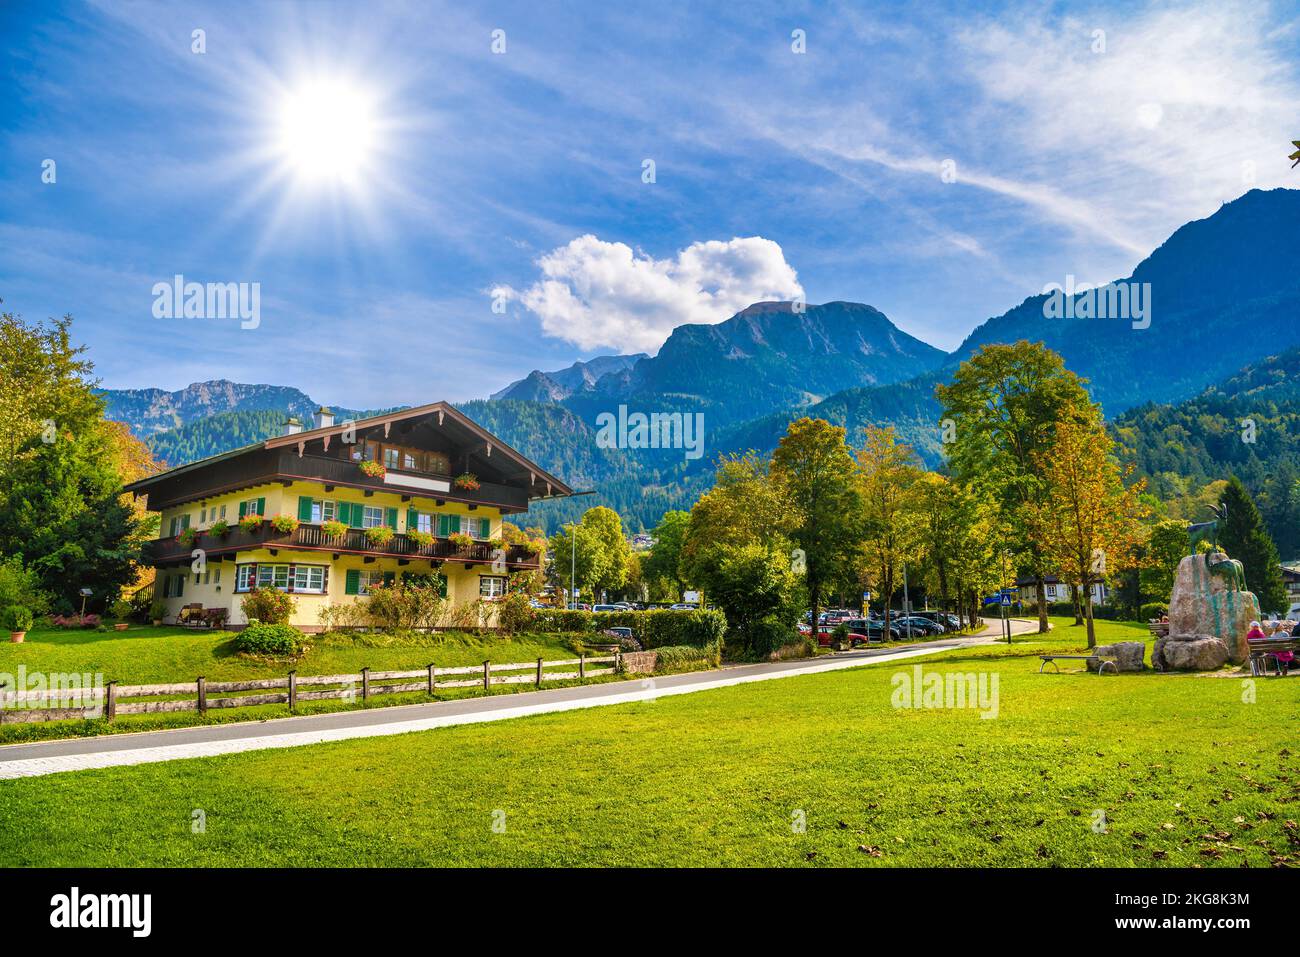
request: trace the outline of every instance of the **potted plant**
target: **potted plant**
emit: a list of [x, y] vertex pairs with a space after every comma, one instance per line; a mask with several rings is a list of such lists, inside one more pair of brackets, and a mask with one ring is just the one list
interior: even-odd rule
[[270, 520], [272, 527], [278, 532], [285, 535], [293, 533], [299, 526], [299, 521], [295, 516], [284, 514], [278, 514]]
[[128, 620], [133, 610], [131, 604], [128, 600], [120, 598], [111, 605], [110, 612], [113, 618], [117, 619], [114, 628], [118, 631], [125, 631], [129, 626]]
[[153, 626], [160, 626], [167, 612], [167, 605], [161, 600], [155, 600], [150, 606], [149, 613]]
[[178, 543], [184, 547], [188, 548], [194, 545], [198, 538], [198, 532], [197, 528], [191, 527], [185, 527], [177, 536]]
[[390, 542], [394, 534], [393, 530], [387, 526], [376, 526], [366, 529], [365, 533], [367, 541], [373, 546], [381, 546]]
[[365, 475], [372, 478], [382, 478], [386, 473], [386, 468], [380, 462], [368, 460], [364, 460], [359, 463], [359, 470]]
[[229, 524], [226, 520], [222, 519], [215, 522], [209, 527], [208, 531], [210, 535], [223, 538], [228, 534], [230, 528]]
[[480, 488], [480, 484], [475, 474], [470, 472], [466, 472], [455, 477], [453, 483], [457, 489], [468, 491], [475, 491]]
[[245, 515], [239, 519], [239, 526], [242, 531], [249, 533], [256, 532], [260, 527], [263, 521], [262, 516], [256, 513], [251, 513]]
[[345, 534], [348, 528], [346, 524], [337, 520], [330, 520], [323, 523], [321, 527], [323, 534], [329, 537], [333, 538], [341, 536]]
[[11, 642], [18, 643], [23, 641], [26, 633], [30, 628], [33, 622], [33, 614], [27, 607], [16, 605], [11, 605], [6, 609], [5, 620], [10, 632]]
[[449, 541], [455, 546], [458, 551], [464, 551], [471, 547], [474, 543], [474, 539], [468, 533], [460, 532], [455, 532], [448, 536]]
[[408, 540], [415, 544], [418, 549], [422, 550], [428, 548], [434, 543], [435, 537], [431, 532], [416, 529], [414, 530], [408, 530], [406, 534]]

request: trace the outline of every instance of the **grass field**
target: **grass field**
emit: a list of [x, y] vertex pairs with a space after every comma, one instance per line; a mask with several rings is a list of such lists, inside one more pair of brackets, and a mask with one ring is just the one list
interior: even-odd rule
[[[0, 782], [0, 865], [796, 865], [1259, 866], [1300, 862], [1300, 783], [1293, 763], [1300, 682], [1259, 680], [1251, 687], [1240, 678], [1156, 675], [1037, 674], [1037, 648], [1081, 645], [1081, 632], [1060, 621], [1053, 635], [859, 669], [749, 684], [638, 703], [385, 738]], [[928, 671], [998, 675], [998, 717], [985, 720], [976, 709], [895, 709], [893, 678], [920, 663]], [[1098, 623], [1101, 642], [1144, 634], [1133, 625]], [[206, 832], [193, 833], [193, 812], [206, 815]]]

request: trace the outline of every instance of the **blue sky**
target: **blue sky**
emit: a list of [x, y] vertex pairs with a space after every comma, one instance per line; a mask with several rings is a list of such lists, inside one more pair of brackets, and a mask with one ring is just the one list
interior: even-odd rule
[[[949, 350], [975, 325], [1068, 276], [1095, 282], [1122, 276], [1180, 225], [1257, 186], [1295, 185], [1285, 155], [1300, 132], [1297, 13], [1293, 5], [1059, 4], [609, 4], [49, 3], [0, 8], [0, 299], [30, 320], [71, 312], [106, 387], [174, 387], [213, 378], [296, 385], [323, 402], [358, 407], [481, 397], [529, 371], [609, 352], [655, 351], [674, 324], [720, 321], [756, 297], [859, 300], [880, 308], [906, 331]], [[179, 273], [192, 282], [260, 282], [261, 324], [245, 330], [232, 320], [155, 318], [153, 286]], [[340, 106], [312, 119], [359, 157], [346, 172], [312, 176], [285, 127], [304, 97], [337, 96]], [[55, 160], [55, 182], [41, 181], [45, 160]], [[504, 53], [492, 52], [494, 30], [504, 31]], [[205, 52], [193, 52], [193, 30], [203, 30]], [[644, 160], [654, 160], [654, 183], [643, 182]]]

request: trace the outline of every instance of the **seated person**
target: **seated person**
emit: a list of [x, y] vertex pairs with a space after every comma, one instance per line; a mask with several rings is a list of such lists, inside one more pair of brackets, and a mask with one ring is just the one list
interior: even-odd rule
[[1267, 636], [1261, 627], [1260, 622], [1256, 621], [1251, 621], [1246, 640], [1251, 641], [1264, 640]]

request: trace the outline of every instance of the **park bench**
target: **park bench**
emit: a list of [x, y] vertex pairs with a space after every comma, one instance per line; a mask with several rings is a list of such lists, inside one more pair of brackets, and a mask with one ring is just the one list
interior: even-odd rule
[[[1263, 640], [1252, 640], [1248, 642], [1251, 674], [1255, 676], [1266, 676], [1269, 670], [1268, 665], [1269, 656], [1275, 652], [1290, 651], [1295, 652], [1300, 651], [1300, 639], [1292, 638], [1291, 639]], [[1284, 664], [1273, 659], [1277, 674], [1286, 675], [1286, 669]]]
[[1059, 660], [1082, 660], [1086, 662], [1093, 660], [1099, 661], [1098, 670], [1099, 675], [1103, 673], [1108, 664], [1111, 668], [1113, 673], [1118, 673], [1117, 657], [1113, 655], [1073, 655], [1051, 654], [1040, 654], [1041, 663], [1039, 673], [1042, 673], [1047, 663], [1052, 663], [1056, 673], [1059, 673], [1059, 666], [1055, 663]]

